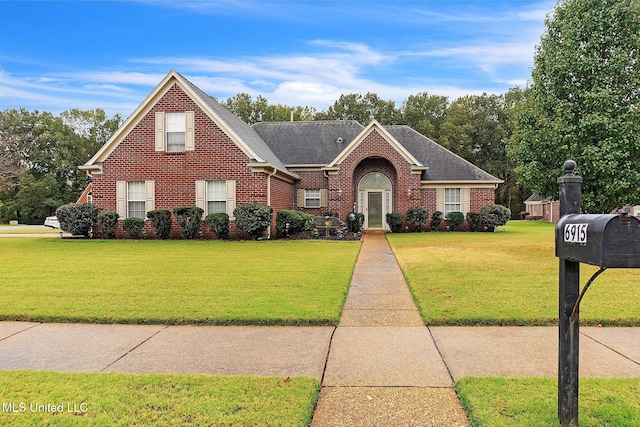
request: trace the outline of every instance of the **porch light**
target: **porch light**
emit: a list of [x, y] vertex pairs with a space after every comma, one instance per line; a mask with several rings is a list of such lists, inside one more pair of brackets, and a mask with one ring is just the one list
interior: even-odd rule
[[407, 193], [407, 195], [410, 199], [412, 192], [411, 188], [408, 188]]
[[338, 199], [341, 199], [342, 193], [343, 192], [342, 189], [339, 189], [338, 192]]

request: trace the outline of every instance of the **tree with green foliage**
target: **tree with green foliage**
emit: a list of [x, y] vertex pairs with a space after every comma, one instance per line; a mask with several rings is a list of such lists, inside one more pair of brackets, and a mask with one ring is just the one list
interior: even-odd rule
[[316, 113], [316, 120], [354, 120], [364, 125], [368, 124], [371, 120], [375, 119], [383, 125], [396, 124], [401, 121], [401, 113], [395, 106], [395, 102], [391, 100], [383, 101], [376, 93], [367, 93], [366, 95], [354, 94], [341, 95], [337, 101], [324, 112]]
[[293, 121], [313, 120], [316, 114], [314, 107], [301, 107], [303, 106], [291, 107], [280, 104], [269, 104], [266, 98], [260, 95], [254, 101], [250, 94], [244, 93], [240, 93], [225, 100], [222, 104], [228, 109], [248, 124], [253, 124], [259, 122], [267, 122], [290, 121], [293, 112]]
[[402, 111], [402, 118], [403, 122], [418, 132], [436, 141], [440, 139], [441, 127], [444, 121], [449, 104], [447, 96], [430, 95], [426, 92], [422, 92], [415, 95], [411, 95], [403, 102]]
[[75, 109], [62, 113], [58, 118], [47, 112], [29, 111], [25, 109], [8, 109], [0, 112], [0, 175], [0, 216], [5, 220], [16, 219], [24, 223], [42, 223], [45, 217], [53, 214], [58, 206], [75, 201], [87, 185], [88, 179], [85, 173], [76, 168], [86, 162], [121, 124], [121, 118], [117, 115], [109, 119], [102, 110], [83, 111]]
[[524, 92], [518, 88], [512, 88], [506, 95], [492, 95], [484, 94], [480, 96], [475, 95], [462, 97], [452, 102], [447, 110], [441, 128], [439, 141], [443, 146], [491, 174], [505, 181], [497, 187], [496, 196], [497, 203], [512, 207], [515, 213], [520, 212], [525, 198], [529, 195], [522, 192], [516, 181], [513, 164], [507, 155], [506, 143], [512, 132], [511, 111], [524, 102]]
[[509, 155], [517, 165], [515, 169], [521, 182], [545, 197], [557, 195], [557, 178], [563, 174], [562, 165], [569, 158], [577, 162], [576, 173], [583, 177], [582, 209], [586, 212], [607, 212], [628, 203], [638, 203], [633, 197], [640, 192], [640, 0], [568, 0], [558, 4], [546, 21], [546, 30], [535, 53], [531, 87], [527, 91], [526, 102], [517, 112], [514, 133], [509, 143]]

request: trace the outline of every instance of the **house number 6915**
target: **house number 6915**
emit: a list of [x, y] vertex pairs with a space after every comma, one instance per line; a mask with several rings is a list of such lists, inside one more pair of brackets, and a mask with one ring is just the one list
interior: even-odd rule
[[583, 223], [581, 224], [566, 224], [564, 228], [564, 242], [569, 243], [587, 244], [587, 230], [588, 224]]

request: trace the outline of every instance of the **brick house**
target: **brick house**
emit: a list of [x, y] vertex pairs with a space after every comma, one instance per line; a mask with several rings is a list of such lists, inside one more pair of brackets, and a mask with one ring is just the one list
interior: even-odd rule
[[[387, 229], [385, 213], [405, 210], [412, 206], [424, 206], [432, 211], [477, 211], [494, 202], [495, 189], [500, 180], [440, 146], [407, 126], [382, 126], [375, 120], [365, 126], [355, 121], [263, 122], [252, 126], [244, 122], [175, 71], [171, 71], [92, 158], [80, 168], [92, 177], [92, 201], [104, 211], [117, 211], [121, 219], [131, 216], [143, 217], [152, 209], [172, 209], [178, 206], [200, 206], [208, 213], [225, 211], [232, 219], [235, 206], [250, 202], [259, 202], [273, 206], [274, 212], [293, 208], [319, 216], [329, 211], [338, 213], [343, 220], [350, 211], [365, 213], [365, 229]], [[238, 234], [232, 224], [231, 235]]]

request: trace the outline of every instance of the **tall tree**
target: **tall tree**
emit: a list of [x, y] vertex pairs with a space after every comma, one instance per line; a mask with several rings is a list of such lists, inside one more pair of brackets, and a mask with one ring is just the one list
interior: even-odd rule
[[415, 95], [411, 95], [403, 102], [402, 111], [403, 122], [420, 133], [434, 140], [438, 141], [440, 138], [441, 127], [444, 121], [448, 107], [448, 99], [446, 96], [430, 95], [426, 92], [422, 92]]
[[20, 176], [11, 180], [12, 186], [0, 189], [0, 215], [5, 219], [17, 219], [25, 223], [41, 223], [45, 216], [50, 215], [61, 205], [76, 200], [87, 183], [86, 174], [78, 170], [77, 166], [85, 163], [110, 136], [120, 124], [121, 120], [119, 116], [110, 119], [100, 110], [87, 111], [73, 110], [63, 113], [58, 118], [47, 112], [43, 112], [11, 109], [0, 112], [0, 137], [4, 146], [22, 168]]
[[362, 124], [368, 124], [371, 120], [375, 119], [383, 125], [396, 124], [401, 120], [401, 115], [399, 110], [395, 106], [395, 102], [391, 100], [383, 101], [376, 93], [367, 93], [366, 95], [354, 94], [341, 95], [337, 101], [324, 112], [316, 113], [316, 120], [355, 120]]
[[583, 176], [582, 209], [587, 212], [606, 212], [628, 203], [637, 203], [640, 190], [640, 0], [568, 0], [559, 4], [545, 22], [546, 28], [534, 57], [533, 83], [528, 94], [526, 106], [517, 114], [514, 132], [509, 144], [509, 153], [515, 163], [520, 182], [545, 196], [557, 195], [557, 179], [562, 173], [562, 166], [565, 160], [572, 159], [578, 163], [577, 173]]

